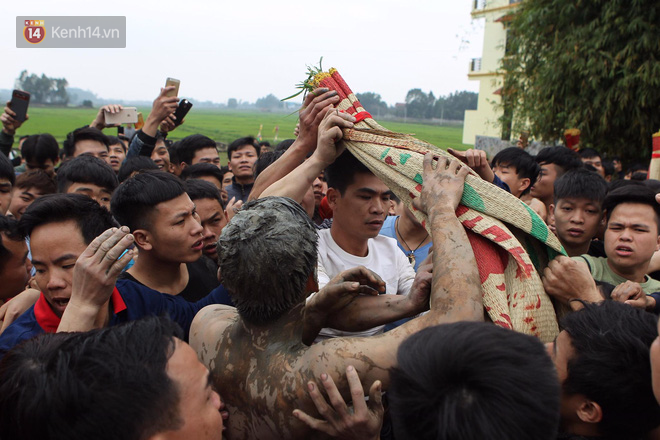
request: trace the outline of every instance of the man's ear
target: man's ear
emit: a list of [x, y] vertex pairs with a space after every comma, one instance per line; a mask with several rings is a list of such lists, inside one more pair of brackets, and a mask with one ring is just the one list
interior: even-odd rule
[[233, 173], [232, 166], [229, 158], [228, 161], [228, 165], [227, 163], [228, 169], [229, 171]]
[[337, 189], [333, 188], [328, 188], [326, 195], [328, 203], [333, 212], [336, 207], [338, 200], [341, 199], [341, 195], [339, 191]]
[[180, 170], [186, 169], [185, 168], [189, 165], [186, 162], [181, 162], [180, 165]]
[[519, 181], [518, 190], [521, 193], [527, 189], [530, 186], [531, 180], [530, 178], [524, 178]]
[[134, 237], [135, 243], [140, 249], [147, 251], [153, 249], [152, 242], [152, 237], [148, 230], [142, 229], [138, 229], [132, 232]]
[[585, 398], [583, 402], [579, 406], [576, 412], [577, 415], [583, 423], [597, 424], [601, 422], [603, 414], [602, 415], [602, 410], [599, 404]]
[[554, 213], [555, 209], [555, 205], [550, 203], [547, 215], [547, 219], [549, 224], [555, 224], [555, 217]]
[[660, 235], [658, 235], [658, 237], [656, 245], [656, 251], [660, 250]]

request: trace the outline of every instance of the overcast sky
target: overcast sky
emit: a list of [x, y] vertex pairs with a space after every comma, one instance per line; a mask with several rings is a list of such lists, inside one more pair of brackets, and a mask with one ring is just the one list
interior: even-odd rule
[[[472, 21], [470, 15], [472, 1], [428, 0], [291, 1], [253, 0], [214, 1], [188, 0], [178, 1], [128, 0], [66, 1], [2, 1], [0, 36], [0, 88], [11, 89], [21, 70], [67, 79], [70, 86], [90, 90], [104, 98], [152, 100], [168, 76], [181, 79], [180, 96], [223, 103], [232, 98], [253, 101], [270, 93], [282, 98], [295, 92], [295, 84], [305, 78], [306, 64], [316, 64], [322, 55], [324, 68], [336, 67], [354, 92], [378, 92], [388, 104], [403, 102], [409, 88], [420, 88], [440, 96], [458, 90], [478, 91], [478, 82], [467, 80], [468, 63], [471, 58], [480, 56], [483, 34], [483, 23]], [[127, 47], [123, 49], [21, 49], [15, 48], [16, 16], [35, 17], [54, 15], [125, 15], [127, 19]]]

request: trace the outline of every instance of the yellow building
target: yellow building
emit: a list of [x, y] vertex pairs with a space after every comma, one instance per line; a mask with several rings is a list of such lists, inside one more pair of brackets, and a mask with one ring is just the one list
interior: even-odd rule
[[482, 57], [471, 60], [469, 68], [468, 79], [480, 82], [477, 110], [466, 110], [464, 120], [463, 143], [474, 145], [476, 136], [485, 136], [509, 139], [509, 134], [499, 126], [498, 121], [502, 113], [500, 92], [503, 84], [503, 76], [499, 68], [501, 59], [506, 55], [506, 45], [507, 27], [512, 13], [521, 0], [471, 0], [473, 4], [472, 19], [485, 19], [483, 48]]

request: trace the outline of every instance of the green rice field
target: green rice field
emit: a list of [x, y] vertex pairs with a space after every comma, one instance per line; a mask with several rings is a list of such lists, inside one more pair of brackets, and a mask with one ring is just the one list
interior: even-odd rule
[[[169, 134], [168, 138], [175, 140], [197, 133], [205, 135], [219, 142], [227, 144], [237, 138], [249, 135], [257, 136], [262, 125], [261, 138], [274, 144], [275, 138], [275, 128], [279, 127], [276, 142], [292, 137], [297, 120], [297, 114], [288, 115], [284, 114], [254, 111], [250, 112], [215, 109], [197, 109], [193, 108], [186, 118], [185, 123]], [[59, 142], [63, 141], [69, 131], [91, 123], [98, 109], [35, 107], [30, 107], [29, 112], [30, 119], [17, 131], [17, 135], [44, 133], [51, 133]], [[384, 121], [382, 125], [394, 131], [413, 134], [420, 139], [443, 148], [466, 149], [470, 147], [462, 144], [462, 126], [444, 126]], [[105, 129], [107, 135], [116, 135], [116, 129]], [[222, 164], [226, 163], [226, 154], [221, 154]], [[150, 109], [141, 108], [142, 113], [146, 116]]]

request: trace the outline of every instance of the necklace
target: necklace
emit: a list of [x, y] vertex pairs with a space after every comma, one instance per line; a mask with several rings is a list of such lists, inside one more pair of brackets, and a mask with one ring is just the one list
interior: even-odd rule
[[407, 243], [400, 232], [398, 226], [399, 218], [397, 218], [395, 222], [395, 228], [398, 235], [401, 239], [406, 247], [410, 250], [406, 255], [411, 265], [415, 266], [415, 259], [414, 252], [417, 251], [426, 240], [429, 236], [428, 230], [424, 238], [417, 246], [414, 250]]

